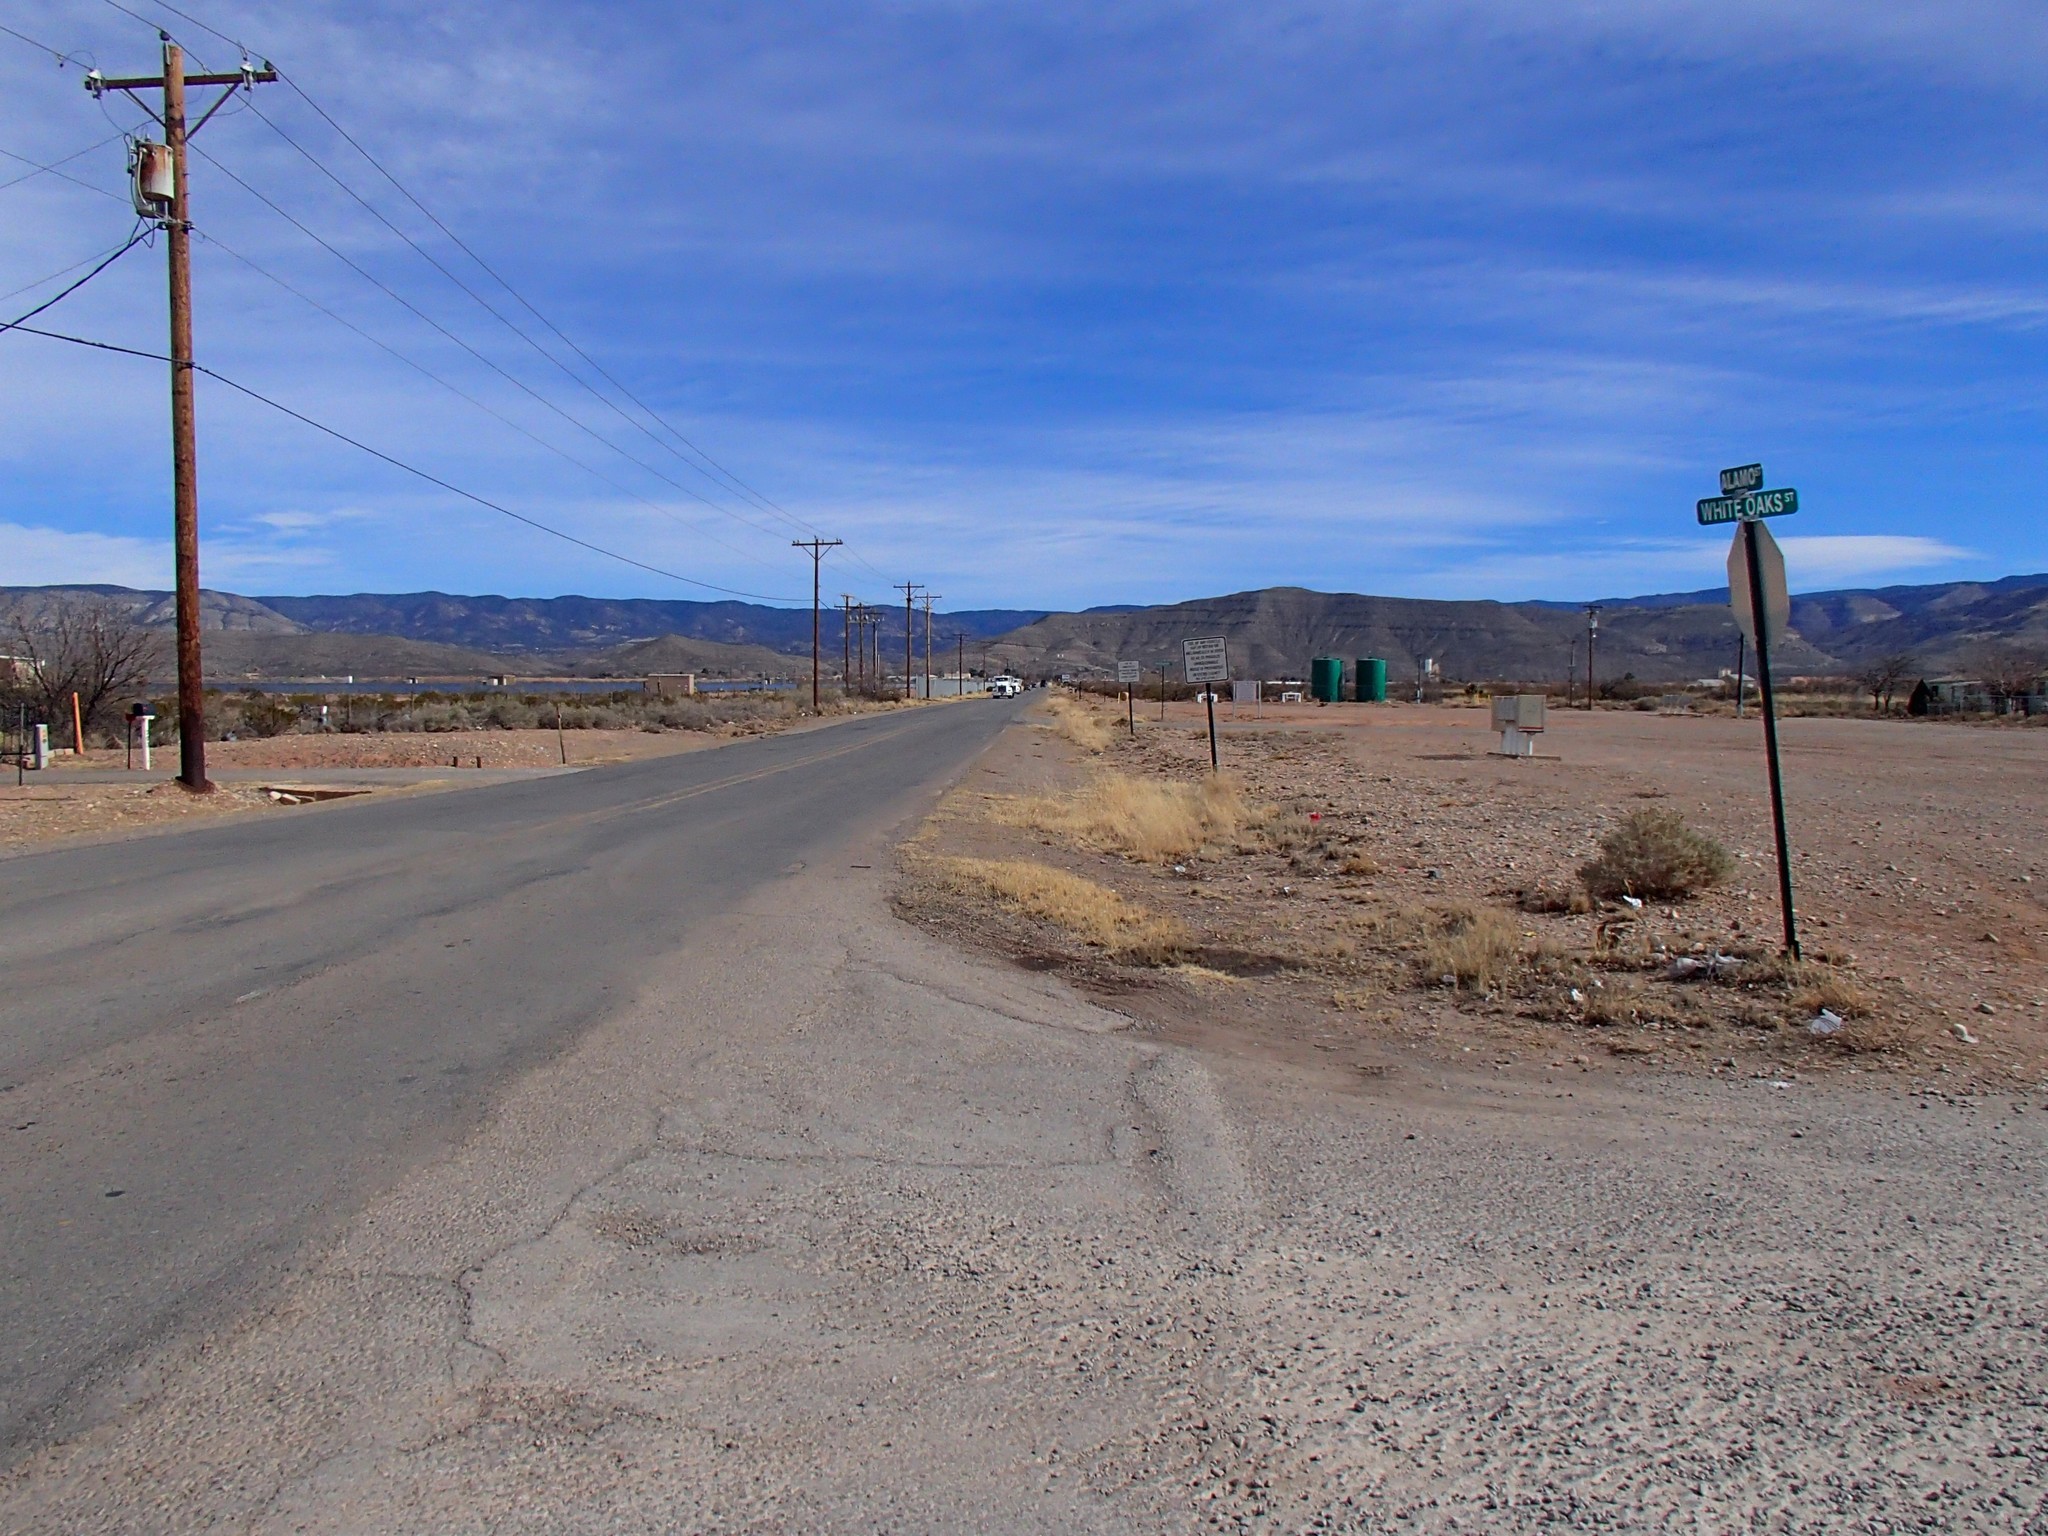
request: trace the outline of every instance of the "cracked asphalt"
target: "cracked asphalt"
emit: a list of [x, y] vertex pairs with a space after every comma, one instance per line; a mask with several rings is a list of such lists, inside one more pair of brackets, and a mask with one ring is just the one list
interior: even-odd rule
[[0, 1465], [97, 1421], [144, 1389], [136, 1362], [215, 1329], [295, 1275], [306, 1247], [339, 1230], [366, 1197], [463, 1142], [505, 1082], [551, 1058], [637, 993], [651, 965], [755, 889], [860, 831], [910, 815], [990, 738], [1016, 706], [990, 703], [867, 717], [723, 748], [432, 797], [328, 805], [281, 817], [17, 857], [0, 887], [0, 1203]]
[[[472, 1030], [503, 1045], [381, 1162], [357, 1132], [358, 1162], [281, 1236], [224, 1237], [254, 1197], [232, 1190], [207, 1251], [232, 1278], [214, 1311], [167, 1246], [150, 1283], [183, 1300], [25, 1417], [0, 1486], [0, 1528], [25, 1531], [510, 1532], [2048, 1530], [2048, 1350], [2039, 1191], [2048, 1145], [2036, 1103], [1872, 1086], [1520, 1069], [1479, 1072], [1417, 1049], [1370, 1076], [1276, 1050], [1249, 1057], [1172, 1045], [1050, 976], [962, 953], [890, 915], [886, 870], [911, 815], [1003, 722], [965, 706], [876, 722], [869, 796], [862, 747], [833, 762], [815, 811], [760, 815], [726, 790], [642, 778], [636, 804], [696, 805], [694, 834], [608, 832], [583, 865], [541, 857], [518, 934], [447, 971], [503, 998], [486, 973], [568, 966], [551, 929], [573, 935], [660, 870], [682, 902], [689, 860], [720, 836], [755, 853], [697, 915], [634, 931], [583, 977], [551, 1034], [477, 1023], [418, 985], [264, 1014], [263, 1029], [188, 1038], [238, 1062], [257, 1036], [307, 1043], [391, 1012], [413, 1052]], [[176, 1087], [73, 1072], [56, 1026], [5, 1036], [31, 1067], [6, 1103], [45, 1079], [189, 1106], [190, 1136], [217, 1125], [223, 1088], [188, 1061]], [[389, 974], [454, 956], [517, 908], [456, 891], [408, 923], [439, 926]], [[98, 1247], [57, 1302], [10, 1278], [6, 1302], [58, 1341], [51, 1318], [97, 1316]], [[688, 759], [712, 779], [856, 740], [851, 726]], [[296, 984], [379, 965], [399, 937], [366, 928]], [[311, 1116], [348, 1074], [259, 1058]], [[245, 1180], [301, 1188], [275, 1141]], [[140, 1050], [152, 1030], [105, 1024], [96, 1051]], [[10, 1381], [37, 1379], [35, 1350], [10, 1344]], [[381, 1089], [335, 1107], [334, 1126], [358, 1125]], [[71, 1156], [113, 1156], [106, 1118]], [[229, 901], [222, 942], [262, 915]], [[99, 1211], [94, 1165], [69, 1209]], [[362, 878], [337, 854], [339, 891]]]

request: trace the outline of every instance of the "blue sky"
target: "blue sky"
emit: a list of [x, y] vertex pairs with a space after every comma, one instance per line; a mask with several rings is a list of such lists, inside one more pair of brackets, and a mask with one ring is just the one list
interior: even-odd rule
[[[880, 601], [889, 581], [926, 581], [949, 608], [1161, 601], [1277, 583], [1424, 596], [1566, 598], [1713, 585], [1727, 537], [1693, 524], [1719, 466], [1758, 458], [1805, 506], [1777, 527], [1797, 587], [1969, 578], [2048, 569], [2043, 364], [2048, 341], [2048, 12], [2029, 4], [1568, 0], [1327, 5], [971, 4], [256, 6], [194, 1], [183, 10], [272, 58], [599, 363], [798, 522], [847, 539], [826, 584]], [[227, 110], [201, 147], [535, 392], [642, 461], [634, 464], [459, 350], [200, 160], [193, 169], [200, 360], [480, 495], [702, 582], [778, 597], [807, 596], [809, 568], [781, 517], [728, 496], [576, 386], [382, 228], [253, 114]], [[240, 591], [442, 590], [714, 596], [547, 540], [201, 382], [204, 579]], [[165, 370], [12, 334], [0, 340], [0, 581], [168, 582]], [[0, 190], [0, 292], [117, 245], [131, 227], [118, 140], [63, 167], [118, 200], [45, 174]], [[48, 163], [136, 124], [131, 106], [94, 104], [73, 68], [0, 35], [0, 150]], [[138, 249], [43, 322], [152, 349], [165, 333], [162, 250]], [[154, 35], [100, 0], [23, 1], [0, 20], [113, 73], [154, 71]], [[518, 311], [282, 84], [254, 104], [501, 308]], [[523, 437], [237, 263], [234, 251], [525, 427]], [[136, 0], [217, 69], [235, 52], [196, 26]], [[0, 302], [8, 318], [54, 290], [46, 284]]]

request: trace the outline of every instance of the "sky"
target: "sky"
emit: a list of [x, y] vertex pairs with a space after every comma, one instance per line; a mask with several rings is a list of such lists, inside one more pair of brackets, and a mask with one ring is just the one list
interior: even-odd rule
[[[159, 23], [206, 69], [236, 68], [241, 43], [289, 77], [228, 104], [198, 136], [192, 171], [197, 358], [213, 370], [443, 482], [424, 480], [205, 378], [198, 381], [204, 583], [249, 594], [417, 590], [808, 601], [812, 562], [791, 539], [835, 536], [822, 587], [883, 602], [896, 582], [924, 583], [945, 609], [1161, 602], [1277, 584], [1422, 597], [1572, 600], [1717, 585], [1729, 534], [1694, 521], [1721, 467], [1759, 460], [1802, 504], [1775, 526], [1795, 589], [1969, 579], [2048, 570], [2048, 12], [2035, 3], [1899, 0], [1470, 0], [1218, 3], [444, 4], [125, 2], [8, 0], [0, 68], [0, 321], [42, 302], [131, 235], [122, 134], [148, 125], [131, 100], [83, 90], [83, 73], [156, 74]], [[0, 583], [170, 583], [167, 367], [14, 332], [0, 335]], [[152, 353], [166, 345], [164, 246], [159, 234], [31, 323]]]

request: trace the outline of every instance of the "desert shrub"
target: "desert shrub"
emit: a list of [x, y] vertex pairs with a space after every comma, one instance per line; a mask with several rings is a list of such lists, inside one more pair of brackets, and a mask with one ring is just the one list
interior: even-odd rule
[[954, 887], [988, 895], [1016, 909], [1057, 926], [1127, 962], [1146, 965], [1163, 965], [1188, 952], [1186, 931], [1173, 919], [1155, 914], [1094, 881], [1033, 861], [948, 858], [938, 861], [938, 874]]
[[289, 701], [260, 693], [251, 693], [240, 702], [238, 710], [239, 728], [242, 733], [254, 737], [272, 737], [291, 731], [299, 721], [301, 711]]
[[1598, 855], [1578, 871], [1585, 888], [1594, 898], [1609, 899], [1623, 895], [1660, 900], [1682, 898], [1726, 880], [1734, 862], [1720, 842], [1687, 827], [1677, 811], [1647, 808], [1632, 812], [1602, 840]]
[[716, 723], [712, 711], [692, 699], [662, 703], [652, 708], [649, 715], [652, 721], [664, 728], [693, 731], [707, 731]]
[[497, 729], [530, 729], [540, 723], [538, 710], [529, 700], [514, 698], [499, 698], [491, 701], [484, 714], [483, 723]]

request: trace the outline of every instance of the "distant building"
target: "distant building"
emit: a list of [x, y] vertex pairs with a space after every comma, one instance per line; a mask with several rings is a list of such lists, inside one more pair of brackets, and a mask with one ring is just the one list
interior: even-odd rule
[[652, 673], [645, 676], [644, 691], [657, 698], [673, 698], [694, 696], [697, 691], [696, 673]]

